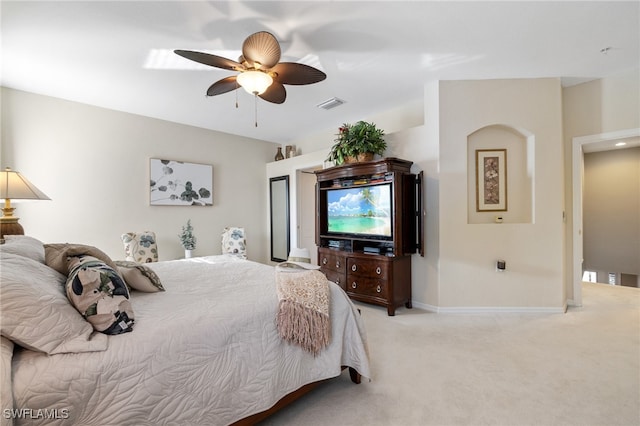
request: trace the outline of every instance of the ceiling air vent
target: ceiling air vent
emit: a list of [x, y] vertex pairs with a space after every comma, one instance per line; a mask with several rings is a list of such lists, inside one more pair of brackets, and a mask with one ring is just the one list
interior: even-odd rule
[[345, 101], [340, 99], [336, 97], [333, 97], [317, 105], [317, 107], [323, 109], [328, 110], [336, 107], [341, 105], [345, 103]]

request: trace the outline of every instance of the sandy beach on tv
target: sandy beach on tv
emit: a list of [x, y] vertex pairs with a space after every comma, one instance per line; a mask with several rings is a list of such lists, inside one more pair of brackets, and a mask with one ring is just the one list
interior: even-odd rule
[[329, 222], [329, 232], [343, 233], [344, 232], [367, 235], [374, 235], [391, 236], [391, 221], [389, 217], [373, 217], [351, 216], [331, 216]]

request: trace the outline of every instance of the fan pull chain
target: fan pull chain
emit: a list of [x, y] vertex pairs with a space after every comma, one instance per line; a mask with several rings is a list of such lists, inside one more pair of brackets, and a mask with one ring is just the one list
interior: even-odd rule
[[254, 110], [255, 120], [255, 127], [258, 127], [258, 122], [257, 117], [258, 109], [257, 104], [258, 106], [257, 97], [257, 93], [254, 93], [255, 111]]
[[239, 85], [236, 80], [235, 99], [236, 97], [235, 102], [236, 109], [237, 109], [239, 104], [238, 103], [238, 91]]

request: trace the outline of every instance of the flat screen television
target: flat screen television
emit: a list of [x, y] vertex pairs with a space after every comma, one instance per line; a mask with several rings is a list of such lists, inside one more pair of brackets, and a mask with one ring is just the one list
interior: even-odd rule
[[392, 199], [392, 188], [390, 183], [370, 185], [363, 185], [355, 187], [328, 189], [326, 194], [327, 226], [326, 234], [331, 235], [362, 237], [386, 240], [392, 240]]

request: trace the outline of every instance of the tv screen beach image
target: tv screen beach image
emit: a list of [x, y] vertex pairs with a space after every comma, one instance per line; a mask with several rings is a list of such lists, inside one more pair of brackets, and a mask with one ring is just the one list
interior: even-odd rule
[[328, 224], [328, 232], [340, 234], [351, 234], [382, 237], [392, 237], [391, 222], [391, 184], [385, 184], [380, 185], [329, 190], [327, 194]]

